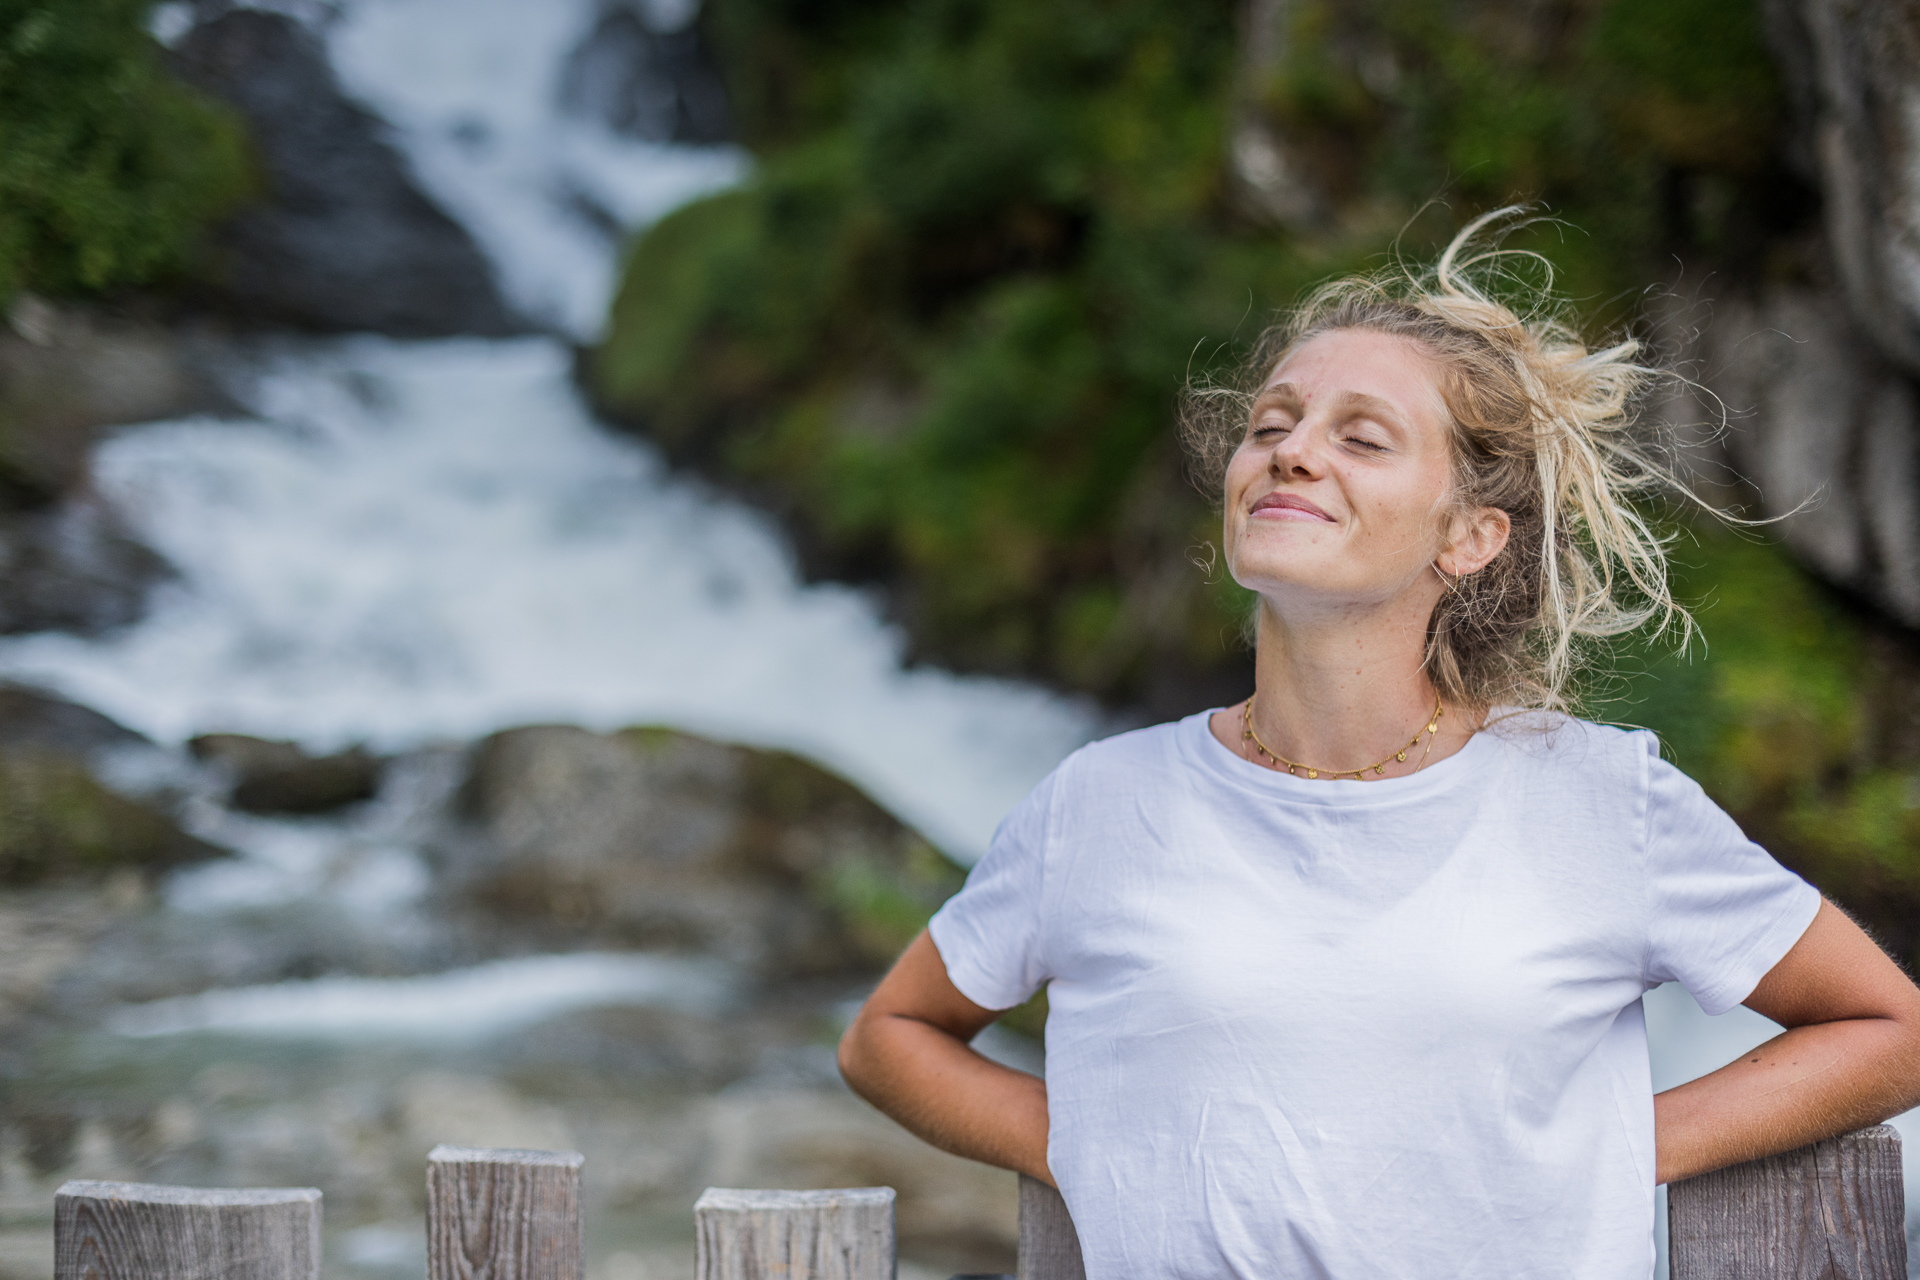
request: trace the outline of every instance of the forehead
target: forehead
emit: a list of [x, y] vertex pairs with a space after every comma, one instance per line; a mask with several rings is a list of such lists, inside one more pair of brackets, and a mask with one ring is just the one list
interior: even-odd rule
[[1412, 425], [1442, 429], [1450, 418], [1441, 389], [1442, 367], [1427, 351], [1410, 339], [1368, 330], [1346, 329], [1320, 334], [1299, 345], [1278, 364], [1266, 380], [1263, 390], [1289, 383], [1308, 403], [1335, 398], [1371, 398], [1386, 402]]

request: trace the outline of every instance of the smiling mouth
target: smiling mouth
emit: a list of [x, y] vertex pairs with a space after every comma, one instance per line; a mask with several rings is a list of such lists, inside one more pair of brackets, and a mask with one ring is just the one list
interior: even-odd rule
[[1333, 523], [1333, 517], [1316, 505], [1295, 495], [1273, 492], [1263, 496], [1251, 508], [1250, 515], [1270, 519], [1308, 520]]

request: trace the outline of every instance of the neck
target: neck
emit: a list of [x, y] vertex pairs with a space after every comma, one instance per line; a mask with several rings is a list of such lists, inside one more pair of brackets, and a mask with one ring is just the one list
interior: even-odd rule
[[1355, 769], [1400, 749], [1433, 715], [1437, 694], [1424, 669], [1425, 614], [1415, 618], [1413, 609], [1393, 611], [1403, 616], [1382, 617], [1370, 610], [1293, 620], [1263, 602], [1256, 659], [1257, 692], [1253, 709], [1254, 727], [1269, 748], [1291, 759], [1327, 769]]
[[[1433, 605], [1415, 600], [1384, 608], [1330, 611], [1280, 610], [1263, 601], [1256, 661], [1257, 690], [1250, 720], [1261, 741], [1273, 753], [1315, 769], [1324, 780], [1381, 762], [1384, 770], [1367, 774], [1368, 779], [1406, 776], [1459, 750], [1473, 736], [1479, 717], [1470, 707], [1446, 706], [1433, 735], [1424, 732], [1434, 716], [1437, 694], [1424, 669], [1426, 621]], [[1211, 727], [1218, 741], [1253, 762], [1272, 766], [1244, 736], [1243, 707], [1236, 706], [1217, 714]], [[1394, 757], [1418, 733], [1423, 738], [1403, 762]]]

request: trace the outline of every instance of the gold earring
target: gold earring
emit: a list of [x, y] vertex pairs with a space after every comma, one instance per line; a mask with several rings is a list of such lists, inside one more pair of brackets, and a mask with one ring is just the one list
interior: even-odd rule
[[1436, 562], [1433, 566], [1437, 575], [1450, 595], [1458, 595], [1457, 584], [1459, 576], [1450, 581], [1444, 570], [1440, 568]]

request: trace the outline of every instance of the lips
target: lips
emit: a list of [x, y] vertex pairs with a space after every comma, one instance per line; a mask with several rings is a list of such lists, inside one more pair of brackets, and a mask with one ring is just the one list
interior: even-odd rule
[[1297, 495], [1275, 491], [1262, 496], [1251, 508], [1250, 515], [1272, 519], [1306, 519], [1335, 523], [1334, 518], [1318, 506]]

